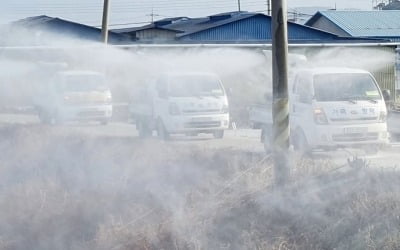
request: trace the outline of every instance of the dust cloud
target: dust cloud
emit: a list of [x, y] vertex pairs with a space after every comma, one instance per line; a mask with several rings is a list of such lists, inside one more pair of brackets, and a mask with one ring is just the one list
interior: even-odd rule
[[[121, 136], [115, 128], [115, 134], [87, 133], [80, 126], [95, 131], [108, 128], [90, 124], [50, 126], [37, 123], [19, 123], [5, 122], [0, 124], [0, 249], [7, 249], [365, 249], [369, 247], [395, 249], [400, 247], [398, 232], [399, 186], [399, 173], [395, 170], [376, 171], [363, 161], [339, 166], [330, 160], [298, 157], [292, 170], [290, 185], [279, 191], [273, 184], [273, 167], [271, 157], [261, 150], [246, 150], [227, 140], [222, 147], [209, 147], [210, 141], [197, 140], [164, 142], [155, 138], [141, 139], [129, 133]], [[232, 94], [229, 98], [232, 118], [243, 128], [248, 128], [247, 106], [264, 100], [264, 93], [271, 90], [271, 70], [270, 57], [260, 49], [204, 48], [118, 48], [96, 44], [65, 41], [58, 37], [53, 47], [19, 48], [0, 48], [0, 80], [1, 109], [5, 115], [21, 112], [21, 107], [30, 107], [37, 86], [50, 79], [55, 72], [66, 69], [93, 70], [105, 73], [116, 103], [128, 103], [138, 90], [159, 74], [166, 71], [212, 71], [220, 76], [225, 88], [232, 88]], [[297, 66], [344, 65], [371, 68], [392, 63], [392, 53], [370, 49], [332, 49], [317, 51], [309, 49], [305, 51], [295, 50], [290, 52], [307, 55], [307, 63]], [[7, 36], [2, 46], [20, 45], [23, 37], [25, 45], [37, 44], [38, 40], [26, 41], [28, 36], [21, 31]], [[126, 115], [116, 121], [127, 124]], [[134, 124], [128, 128], [135, 131]], [[260, 147], [259, 140], [254, 140]]]

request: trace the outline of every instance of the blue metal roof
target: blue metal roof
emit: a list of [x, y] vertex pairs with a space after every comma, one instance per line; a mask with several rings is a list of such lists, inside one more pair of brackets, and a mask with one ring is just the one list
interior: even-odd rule
[[[42, 16], [37, 16], [25, 18], [12, 23], [12, 25], [29, 29], [33, 29], [46, 31], [61, 35], [96, 41], [101, 41], [101, 29], [94, 27], [57, 18], [41, 15]], [[121, 34], [117, 34], [113, 32], [109, 32], [109, 43], [120, 43], [125, 42], [129, 39]]]
[[[233, 12], [223, 13], [206, 17], [198, 18], [179, 17], [163, 19], [146, 26], [113, 30], [114, 32], [126, 34], [133, 33], [137, 31], [149, 29], [164, 29], [176, 32], [176, 41], [193, 42], [199, 41], [204, 42], [268, 42], [272, 40], [271, 25], [271, 17], [260, 13], [248, 12], [242, 11], [240, 12]], [[314, 28], [302, 25], [296, 23], [288, 22], [288, 39], [292, 42], [344, 42], [352, 40], [352, 38], [343, 38], [331, 33]]]
[[311, 26], [321, 18], [324, 17], [330, 20], [335, 25], [353, 37], [378, 37], [383, 38], [400, 37], [400, 10], [385, 10], [381, 11], [320, 11], [304, 24], [310, 26]]
[[[212, 40], [229, 41], [233, 40], [236, 41], [254, 41], [258, 40], [269, 41], [272, 39], [271, 24], [271, 17], [261, 14], [256, 14], [252, 14], [242, 15], [239, 17], [232, 18], [217, 22], [210, 23], [206, 22], [183, 33], [177, 36], [182, 40], [203, 40], [208, 41]], [[294, 23], [288, 23], [288, 40], [332, 40], [338, 37], [336, 35]]]

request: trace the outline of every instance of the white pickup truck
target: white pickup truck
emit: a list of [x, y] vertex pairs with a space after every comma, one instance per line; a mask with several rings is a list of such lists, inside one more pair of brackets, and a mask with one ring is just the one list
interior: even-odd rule
[[[387, 112], [384, 98], [380, 89], [373, 76], [365, 70], [346, 68], [321, 67], [317, 68], [304, 69], [297, 72], [289, 83], [289, 94], [291, 143], [296, 151], [309, 151], [313, 149], [334, 149], [340, 147], [362, 147], [375, 152], [381, 147], [388, 143], [388, 136], [386, 120]], [[272, 122], [271, 101], [268, 105], [251, 107], [249, 111], [250, 121], [262, 128], [262, 140], [266, 149], [270, 148], [272, 133]], [[259, 118], [264, 116], [264, 122]]]
[[54, 124], [66, 121], [72, 121], [93, 120], [101, 122], [103, 124], [107, 124], [112, 115], [112, 99], [111, 92], [106, 83], [105, 76], [99, 72], [87, 71], [59, 71], [46, 82], [42, 82], [38, 88], [38, 93], [34, 96], [33, 101], [39, 117], [42, 122]]
[[211, 73], [201, 72], [172, 72], [162, 74], [154, 81], [149, 83], [138, 96], [130, 105], [130, 113], [136, 123], [136, 127], [141, 137], [151, 136], [153, 130], [156, 130], [159, 137], [165, 140], [169, 138], [170, 134], [177, 134], [196, 135], [200, 133], [206, 133], [213, 134], [215, 138], [222, 138], [225, 130], [229, 128], [229, 110], [227, 96], [221, 81], [217, 75]]

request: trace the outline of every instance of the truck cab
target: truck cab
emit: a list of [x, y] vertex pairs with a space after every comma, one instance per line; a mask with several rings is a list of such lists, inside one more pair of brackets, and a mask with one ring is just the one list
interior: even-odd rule
[[387, 116], [387, 111], [384, 98], [377, 82], [369, 72], [364, 70], [347, 68], [328, 68], [316, 68], [300, 70], [295, 75], [293, 80], [289, 86], [291, 142], [295, 149], [305, 151], [317, 148], [362, 147], [376, 149], [388, 143], [388, 136], [386, 120]]
[[207, 133], [212, 134], [217, 138], [222, 138], [225, 130], [229, 128], [229, 116], [228, 101], [226, 93], [221, 81], [217, 75], [206, 72], [169, 72], [161, 75], [150, 85], [145, 98], [141, 104], [133, 104], [130, 111], [133, 112], [140, 135], [149, 135], [151, 131], [156, 130], [159, 136], [164, 139], [168, 138], [170, 134], [177, 134], [196, 135], [200, 133]]
[[98, 72], [88, 71], [59, 71], [46, 82], [42, 83], [37, 94], [34, 98], [34, 104], [38, 113], [39, 119], [44, 123], [60, 123], [66, 121], [83, 121], [94, 120], [106, 124], [110, 119], [112, 115], [112, 99], [111, 92], [106, 83], [106, 79], [104, 75]]

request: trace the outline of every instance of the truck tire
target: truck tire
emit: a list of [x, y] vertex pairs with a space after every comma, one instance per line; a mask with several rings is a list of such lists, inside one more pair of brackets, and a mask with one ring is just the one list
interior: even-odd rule
[[55, 110], [55, 111], [51, 113], [53, 114], [49, 114], [49, 124], [52, 125], [57, 125], [62, 123], [62, 120], [57, 110]]
[[148, 125], [148, 123], [146, 121], [139, 119], [136, 122], [136, 127], [138, 131], [139, 137], [143, 138], [147, 138], [147, 137], [151, 136], [151, 132], [152, 132]]
[[43, 109], [39, 108], [38, 109], [38, 116], [41, 123], [46, 124], [50, 124], [50, 118], [47, 112], [46, 113]]
[[60, 118], [57, 111], [56, 110], [52, 112], [47, 111], [43, 109], [39, 109], [38, 114], [39, 118], [42, 123], [52, 125], [56, 125], [61, 123], [61, 119]]
[[109, 119], [102, 119], [101, 121], [100, 119], [100, 124], [103, 125], [107, 125], [109, 123]]
[[307, 141], [307, 139], [304, 133], [300, 128], [293, 133], [292, 140], [293, 149], [303, 155], [310, 153], [311, 149]]
[[218, 131], [214, 131], [213, 134], [214, 138], [218, 139], [222, 139], [224, 136], [224, 130], [216, 130]]
[[157, 136], [161, 139], [165, 141], [169, 140], [170, 139], [170, 135], [168, 131], [166, 129], [164, 125], [164, 124], [161, 119], [158, 119], [157, 124]]
[[272, 130], [270, 126], [262, 126], [261, 137], [261, 142], [263, 143], [264, 149], [266, 153], [271, 153], [272, 149]]

